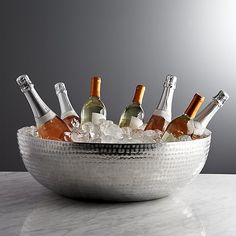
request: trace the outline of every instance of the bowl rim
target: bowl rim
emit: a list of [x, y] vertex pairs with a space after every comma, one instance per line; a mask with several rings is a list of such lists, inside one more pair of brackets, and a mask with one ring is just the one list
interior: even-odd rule
[[30, 139], [44, 142], [49, 143], [61, 144], [66, 145], [72, 145], [79, 146], [90, 145], [113, 146], [121, 145], [132, 146], [138, 146], [142, 145], [147, 146], [156, 146], [160, 145], [173, 146], [174, 144], [178, 144], [178, 145], [182, 144], [193, 143], [198, 143], [208, 141], [212, 140], [211, 139], [212, 133], [210, 130], [206, 129], [207, 133], [206, 137], [200, 138], [200, 139], [184, 141], [172, 142], [168, 142], [148, 143], [102, 143], [82, 142], [69, 142], [56, 140], [44, 139], [26, 134], [22, 132], [23, 129], [33, 127], [31, 126], [25, 126], [23, 127], [18, 129], [17, 132], [17, 138], [19, 138], [19, 136], [24, 136]]

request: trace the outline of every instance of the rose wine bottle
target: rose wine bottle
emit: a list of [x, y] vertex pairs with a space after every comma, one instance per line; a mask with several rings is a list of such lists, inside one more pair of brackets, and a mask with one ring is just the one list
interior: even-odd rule
[[194, 127], [195, 125], [193, 136], [192, 134], [192, 139], [197, 139], [201, 137], [203, 135], [206, 128], [208, 124], [213, 117], [216, 113], [224, 104], [228, 99], [229, 97], [229, 95], [225, 92], [221, 90], [220, 90], [218, 94], [217, 95], [213, 97], [212, 101], [198, 114], [194, 120]]
[[80, 118], [78, 114], [75, 111], [70, 102], [65, 85], [65, 84], [60, 82], [54, 85], [56, 93], [56, 94], [58, 98], [60, 106], [61, 114], [61, 118], [67, 125], [70, 130], [72, 130], [74, 126], [80, 122]]
[[106, 119], [106, 114], [107, 114], [105, 104], [101, 101], [100, 96], [101, 82], [101, 78], [99, 77], [93, 77], [91, 80], [90, 92], [90, 96], [83, 106], [81, 112], [81, 124], [83, 124], [87, 122], [91, 122], [96, 123], [101, 119]]
[[138, 129], [139, 127], [143, 125], [144, 113], [144, 111], [141, 104], [142, 104], [142, 102], [145, 90], [145, 86], [143, 85], [137, 85], [136, 90], [134, 95], [132, 104], [128, 105], [123, 112], [120, 118], [119, 125], [121, 127], [130, 127], [134, 129]]
[[163, 132], [164, 132], [172, 117], [172, 105], [173, 95], [176, 87], [177, 77], [172, 75], [167, 75], [167, 76], [163, 85], [163, 91], [158, 105], [147, 124], [145, 128], [145, 130], [159, 130]]
[[65, 132], [69, 132], [69, 130], [66, 124], [45, 104], [38, 94], [34, 87], [34, 86], [31, 81], [27, 75], [20, 75], [16, 80], [16, 81], [20, 87], [22, 92], [23, 92], [31, 107], [35, 120], [38, 133], [41, 138], [46, 139], [56, 140], [69, 141], [69, 137], [65, 136]]
[[162, 140], [168, 142], [177, 141], [180, 136], [187, 135], [191, 137], [194, 131], [194, 124], [193, 119], [195, 118], [196, 114], [197, 113], [205, 98], [198, 94], [195, 94], [191, 102], [184, 113], [184, 114], [176, 118], [170, 122], [165, 131], [162, 137]]

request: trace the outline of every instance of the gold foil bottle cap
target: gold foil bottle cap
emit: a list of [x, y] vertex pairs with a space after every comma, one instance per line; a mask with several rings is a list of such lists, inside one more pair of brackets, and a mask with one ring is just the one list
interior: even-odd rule
[[133, 102], [140, 104], [142, 104], [142, 102], [145, 90], [145, 86], [141, 84], [136, 86], [136, 90], [133, 98]]
[[100, 97], [101, 80], [101, 77], [95, 76], [91, 79], [90, 94], [90, 96]]
[[190, 103], [185, 112], [185, 114], [189, 116], [192, 119], [194, 119], [200, 107], [204, 101], [205, 99], [206, 98], [196, 93], [192, 99]]

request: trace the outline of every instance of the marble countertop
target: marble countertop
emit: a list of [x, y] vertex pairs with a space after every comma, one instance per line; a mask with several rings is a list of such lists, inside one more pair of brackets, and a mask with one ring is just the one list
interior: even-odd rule
[[102, 236], [125, 235], [129, 236], [170, 235], [180, 236], [193, 235], [216, 235], [225, 236], [229, 235], [236, 236], [236, 175], [201, 175], [191, 184], [175, 196], [157, 200], [143, 202], [127, 203], [107, 203], [78, 201], [64, 198], [53, 193], [39, 184], [26, 172], [0, 172], [0, 236], [14, 236], [18, 235], [23, 236], [39, 236], [43, 235], [50, 236], [77, 236], [82, 235], [91, 236]]

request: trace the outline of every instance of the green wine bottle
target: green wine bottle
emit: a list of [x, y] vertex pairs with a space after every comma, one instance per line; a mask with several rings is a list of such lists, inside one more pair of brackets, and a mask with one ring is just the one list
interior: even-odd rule
[[94, 77], [91, 79], [90, 96], [86, 102], [84, 104], [81, 111], [81, 124], [83, 124], [87, 122], [91, 122], [96, 123], [101, 119], [106, 119], [106, 114], [107, 114], [105, 104], [101, 101], [100, 96], [101, 82], [101, 78], [99, 77]]
[[123, 112], [120, 118], [119, 125], [121, 127], [130, 127], [134, 129], [138, 129], [139, 127], [143, 125], [144, 113], [144, 111], [141, 105], [142, 103], [143, 98], [145, 90], [145, 86], [143, 85], [137, 85], [135, 93], [133, 100], [133, 103], [127, 106]]

